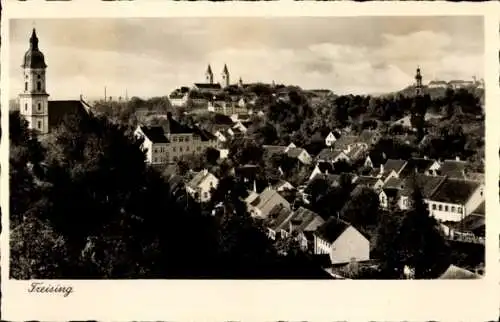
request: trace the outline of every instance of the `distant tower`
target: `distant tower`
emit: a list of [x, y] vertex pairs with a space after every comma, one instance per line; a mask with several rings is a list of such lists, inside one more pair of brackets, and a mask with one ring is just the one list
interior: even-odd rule
[[213, 84], [213, 74], [210, 64], [208, 66], [205, 74], [206, 82], [210, 84]]
[[222, 83], [223, 87], [228, 87], [230, 84], [230, 77], [228, 69], [226, 64], [225, 63], [222, 73]]
[[240, 77], [238, 82], [238, 86], [241, 88], [243, 88], [243, 81], [241, 77]]
[[421, 95], [423, 94], [422, 77], [420, 67], [417, 67], [417, 70], [415, 78], [416, 80], [415, 91], [416, 89], [416, 95]]
[[27, 120], [29, 128], [37, 130], [40, 134], [45, 134], [49, 132], [48, 97], [49, 96], [46, 92], [46, 66], [44, 56], [38, 46], [39, 41], [37, 37], [35, 28], [34, 27], [30, 40], [30, 47], [24, 56], [23, 66], [22, 64], [23, 71], [24, 89], [19, 95], [20, 109], [20, 114]]

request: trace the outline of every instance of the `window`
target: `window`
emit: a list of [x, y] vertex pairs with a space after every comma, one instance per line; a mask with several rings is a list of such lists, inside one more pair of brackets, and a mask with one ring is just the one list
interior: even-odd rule
[[445, 211], [449, 212], [447, 211], [449, 211], [449, 207], [447, 204], [445, 207]]
[[42, 127], [42, 122], [40, 121], [37, 122], [38, 128], [39, 129], [43, 128]]
[[157, 153], [158, 151], [155, 147], [154, 149], [154, 153]]
[[176, 147], [172, 147], [172, 151], [175, 152], [176, 152]]
[[172, 139], [173, 142], [177, 142], [177, 137], [173, 136]]
[[451, 212], [455, 212], [455, 206], [451, 206]]
[[28, 108], [28, 104], [26, 103], [25, 103], [25, 110], [26, 112]]
[[183, 137], [179, 137], [179, 142], [183, 142]]
[[179, 147], [179, 152], [182, 153], [183, 152], [183, 148], [181, 147]]
[[433, 210], [436, 210], [436, 204], [433, 204], [432, 207]]
[[41, 103], [38, 103], [38, 111], [41, 111]]
[[185, 139], [185, 142], [189, 142], [190, 140], [189, 136], [188, 138], [187, 136]]
[[155, 160], [152, 162], [157, 163], [157, 158], [152, 159]]
[[186, 148], [186, 152], [189, 152], [190, 149], [188, 145]]
[[37, 83], [37, 91], [41, 91], [41, 83], [39, 80]]
[[25, 91], [28, 91], [28, 82], [25, 82]]
[[457, 211], [458, 213], [462, 213], [462, 207], [457, 207]]
[[442, 205], [439, 205], [438, 208], [439, 211], [442, 211]]
[[41, 79], [41, 75], [37, 75], [37, 78], [40, 79]]

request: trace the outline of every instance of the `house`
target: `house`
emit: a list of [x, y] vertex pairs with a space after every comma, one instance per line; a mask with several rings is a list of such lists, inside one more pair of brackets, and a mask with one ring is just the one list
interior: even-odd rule
[[[397, 126], [395, 125], [402, 126], [403, 128], [412, 129], [413, 129], [413, 127], [411, 123], [411, 115], [408, 115], [392, 123], [391, 126]], [[437, 119], [441, 118], [441, 116], [436, 114], [428, 113], [426, 113], [424, 117], [424, 118], [426, 122], [433, 119]]]
[[348, 150], [346, 154], [348, 158], [352, 161], [355, 161], [360, 159], [365, 155], [366, 147], [367, 146], [361, 145], [356, 145]]
[[293, 159], [295, 159], [301, 162], [302, 164], [307, 165], [312, 163], [312, 158], [306, 150], [302, 148], [292, 147], [294, 148], [287, 148], [286, 151], [287, 156]]
[[435, 176], [423, 174], [416, 174], [405, 181], [403, 190], [402, 190], [398, 201], [398, 205], [400, 209], [405, 210], [410, 208], [412, 200], [413, 186], [415, 183], [419, 188], [423, 198], [425, 202], [430, 198], [445, 181], [447, 177], [441, 176]]
[[279, 236], [282, 238], [290, 237], [294, 237], [299, 241], [301, 248], [305, 250], [313, 248], [314, 242], [313, 234], [308, 234], [317, 231], [315, 230], [326, 222], [319, 215], [312, 211], [303, 207], [299, 207], [298, 209], [285, 216], [286, 211], [281, 210], [280, 215], [275, 220], [270, 216], [271, 221], [268, 224], [270, 235]]
[[407, 164], [401, 173], [401, 177], [407, 177], [414, 174], [437, 175], [437, 170], [439, 170], [441, 165], [436, 160], [425, 158], [410, 158], [407, 162]]
[[245, 199], [245, 203], [246, 203], [249, 210], [251, 216], [254, 217], [263, 219], [267, 218], [271, 210], [276, 206], [282, 204], [286, 209], [291, 209], [290, 203], [284, 198], [275, 190], [268, 187], [263, 191], [259, 194], [252, 194]]
[[380, 168], [380, 164], [381, 165], [385, 163], [387, 158], [386, 157], [385, 153], [379, 153], [374, 151], [370, 151], [367, 156], [365, 161], [364, 166], [370, 168]]
[[351, 161], [348, 155], [344, 152], [340, 150], [335, 150], [331, 148], [326, 148], [321, 150], [319, 154], [315, 157], [318, 162], [329, 162], [333, 164], [339, 161], [343, 160], [347, 162]]
[[142, 138], [143, 142], [141, 148], [146, 154], [146, 162], [150, 164], [163, 164], [168, 163], [167, 157], [169, 140], [166, 136], [162, 127], [158, 126], [151, 127], [140, 125], [135, 129], [134, 135], [138, 138]]
[[465, 88], [469, 87], [474, 86], [474, 82], [472, 81], [456, 80], [452, 80], [448, 82], [448, 86], [454, 89], [458, 89]]
[[324, 174], [326, 175], [330, 173], [330, 175], [334, 171], [332, 163], [326, 162], [318, 162], [309, 177], [309, 181], [311, 181], [319, 174]]
[[200, 202], [208, 202], [211, 197], [211, 191], [217, 187], [219, 180], [212, 174], [205, 169], [195, 175], [186, 185], [186, 191], [196, 200]]
[[370, 259], [370, 243], [368, 239], [350, 224], [333, 216], [328, 221], [317, 229], [314, 233], [314, 253], [319, 255], [322, 254], [328, 254], [330, 258], [332, 265], [349, 263], [353, 261], [365, 261]]
[[433, 195], [426, 200], [429, 207], [430, 214], [440, 221], [460, 221], [477, 209], [480, 204], [484, 201], [484, 184], [474, 181], [450, 178], [447, 178], [439, 187]]
[[397, 205], [399, 196], [404, 187], [404, 183], [400, 178], [392, 177], [384, 183], [384, 185], [379, 193], [380, 206], [385, 209], [389, 208], [394, 205]]
[[461, 268], [452, 264], [447, 269], [443, 274], [439, 276], [439, 279], [462, 279], [460, 280], [467, 279], [477, 279], [481, 278], [481, 275], [475, 273], [470, 271], [463, 268]]
[[390, 178], [399, 178], [401, 173], [407, 164], [407, 160], [392, 159], [388, 159], [384, 164], [380, 165], [379, 169], [373, 169], [371, 175], [379, 178], [386, 183]]
[[366, 150], [369, 146], [365, 143], [360, 141], [360, 140], [357, 136], [351, 135], [341, 135], [333, 144], [333, 148], [336, 150], [342, 151], [346, 153], [348, 153], [353, 147], [358, 146], [364, 146]]
[[466, 170], [467, 162], [465, 161], [461, 161], [461, 160], [457, 158], [456, 160], [444, 160], [441, 164], [439, 168], [436, 172], [437, 174], [450, 177], [451, 178], [462, 179], [466, 179], [465, 168]]
[[170, 104], [174, 107], [183, 107], [187, 105], [189, 98], [189, 91], [181, 92], [183, 91], [175, 91], [169, 95]]
[[277, 183], [273, 185], [273, 189], [277, 191], [277, 192], [281, 192], [287, 190], [292, 190], [296, 188], [292, 185], [292, 184], [285, 180], [280, 179]]
[[326, 136], [325, 140], [325, 144], [327, 147], [331, 147], [337, 139], [334, 133], [332, 132], [331, 132]]
[[377, 190], [381, 189], [384, 184], [384, 182], [379, 178], [367, 176], [360, 176], [356, 179], [355, 184], [358, 186], [367, 187], [372, 189]]
[[271, 156], [271, 155], [278, 154], [284, 154], [287, 149], [287, 147], [286, 146], [268, 145], [263, 145], [262, 148], [264, 149], [264, 153], [265, 153]]
[[359, 141], [364, 143], [370, 146], [376, 145], [380, 140], [382, 138], [382, 134], [378, 131], [374, 130], [364, 130], [360, 133], [359, 137]]
[[444, 89], [448, 88], [448, 83], [446, 81], [436, 80], [431, 80], [428, 84], [428, 88], [430, 89], [439, 88]]

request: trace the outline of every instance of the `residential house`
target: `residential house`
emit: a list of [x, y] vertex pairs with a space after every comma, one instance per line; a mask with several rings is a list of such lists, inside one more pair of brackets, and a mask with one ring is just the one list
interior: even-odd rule
[[430, 89], [441, 88], [439, 89], [444, 89], [448, 88], [448, 83], [446, 81], [436, 80], [431, 80], [428, 84], [428, 88]]
[[368, 145], [360, 140], [358, 136], [352, 135], [341, 135], [333, 144], [333, 148], [336, 150], [342, 151], [347, 154], [350, 150], [356, 146], [364, 146], [366, 150], [368, 147]]
[[392, 159], [388, 159], [384, 164], [380, 165], [379, 169], [373, 169], [371, 176], [377, 177], [381, 179], [385, 183], [391, 178], [399, 178], [403, 170], [407, 164], [407, 160]]
[[164, 164], [169, 162], [166, 156], [168, 149], [169, 140], [165, 135], [163, 128], [159, 126], [150, 127], [142, 125], [139, 125], [136, 129], [134, 133], [136, 137], [144, 139], [141, 148], [146, 154], [146, 162], [150, 164]]
[[186, 185], [186, 189], [189, 194], [196, 200], [200, 202], [206, 202], [210, 201], [212, 189], [214, 189], [218, 186], [219, 179], [205, 169], [195, 175]]
[[366, 261], [370, 259], [370, 243], [368, 239], [355, 228], [348, 223], [332, 216], [328, 221], [317, 229], [314, 233], [314, 254], [328, 254], [330, 258], [332, 265], [349, 263], [353, 261]]
[[400, 209], [405, 210], [411, 208], [413, 188], [415, 183], [419, 188], [425, 203], [431, 198], [437, 190], [445, 181], [447, 177], [441, 176], [436, 176], [424, 174], [417, 174], [410, 177], [405, 180], [403, 190], [402, 190], [398, 201], [398, 205]]
[[387, 159], [385, 153], [379, 153], [374, 151], [370, 151], [367, 156], [365, 161], [364, 166], [368, 168], [380, 168], [380, 165], [383, 165], [386, 161]]
[[427, 201], [429, 208], [430, 214], [440, 221], [460, 221], [477, 209], [477, 208], [484, 200], [484, 184], [480, 182], [460, 179], [447, 178], [439, 187], [436, 191]]
[[443, 274], [439, 276], [439, 279], [448, 279], [446, 280], [458, 279], [462, 280], [467, 279], [477, 279], [481, 278], [481, 275], [475, 273], [465, 269], [452, 264], [451, 264]]
[[312, 163], [312, 158], [308, 152], [305, 149], [301, 148], [294, 147], [290, 148], [291, 147], [287, 147], [286, 152], [287, 156], [293, 159], [295, 159], [299, 161], [304, 165], [308, 165]]
[[281, 179], [277, 182], [277, 183], [273, 185], [273, 189], [277, 191], [278, 192], [282, 192], [288, 190], [292, 190], [296, 188], [289, 182], [285, 180]]
[[335, 150], [331, 148], [325, 148], [320, 151], [320, 153], [316, 156], [316, 160], [319, 162], [328, 162], [333, 164], [337, 162], [342, 160], [347, 162], [351, 161], [348, 155], [344, 152], [340, 150]]
[[465, 170], [467, 166], [467, 162], [461, 160], [457, 158], [456, 160], [444, 160], [441, 164], [439, 168], [436, 172], [437, 174], [450, 177], [451, 178], [462, 179], [466, 179], [466, 175]]
[[474, 82], [472, 81], [456, 80], [452, 80], [448, 82], [449, 87], [450, 87], [454, 89], [458, 89], [470, 87], [474, 86]]
[[385, 182], [382, 188], [379, 193], [379, 199], [381, 208], [387, 209], [397, 205], [399, 196], [404, 187], [404, 182], [400, 179], [395, 177], [391, 177], [390, 179]]
[[368, 176], [358, 176], [355, 182], [356, 186], [367, 187], [377, 191], [383, 187], [384, 183], [380, 178]]
[[303, 207], [299, 207], [298, 209], [285, 215], [286, 211], [281, 210], [280, 215], [274, 219], [273, 216], [269, 216], [268, 228], [271, 235], [278, 236], [278, 234], [281, 238], [294, 237], [298, 240], [301, 247], [304, 250], [312, 249], [314, 244], [313, 232], [326, 222], [319, 215], [312, 211]]
[[315, 177], [316, 175], [321, 174], [327, 175], [328, 174], [332, 174], [334, 170], [333, 167], [332, 163], [328, 162], [321, 161], [317, 163], [310, 176], [308, 181], [312, 181]]
[[266, 219], [273, 208], [277, 205], [283, 205], [286, 209], [291, 209], [290, 203], [277, 192], [273, 189], [268, 187], [263, 191], [259, 194], [252, 194], [245, 199], [245, 203], [246, 203], [249, 210], [251, 216], [257, 218]]
[[337, 139], [337, 138], [333, 132], [331, 132], [326, 136], [325, 140], [325, 144], [327, 147], [331, 147], [335, 142]]
[[[413, 127], [411, 123], [411, 115], [408, 115], [392, 123], [391, 126], [395, 126], [398, 125], [408, 129], [413, 129]], [[426, 113], [424, 117], [424, 118], [426, 122], [431, 120], [433, 119], [437, 119], [441, 118], [441, 116], [436, 114], [428, 113]]]
[[407, 177], [414, 174], [437, 175], [440, 168], [440, 164], [436, 160], [425, 158], [410, 158], [407, 162], [407, 164], [401, 173], [401, 177]]
[[186, 107], [189, 99], [189, 91], [184, 91], [177, 90], [170, 94], [169, 97], [170, 103], [172, 107]]

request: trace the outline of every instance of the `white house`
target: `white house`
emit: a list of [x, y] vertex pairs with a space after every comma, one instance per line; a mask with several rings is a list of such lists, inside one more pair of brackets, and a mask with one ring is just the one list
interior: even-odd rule
[[216, 188], [218, 184], [219, 180], [212, 174], [205, 169], [198, 173], [187, 183], [186, 188], [187, 191], [192, 197], [200, 202], [206, 202], [210, 200], [211, 196], [211, 190]]
[[439, 88], [444, 89], [448, 88], [448, 83], [446, 81], [436, 80], [431, 80], [428, 84], [428, 88], [432, 89], [435, 88]]
[[150, 164], [163, 164], [168, 163], [168, 149], [169, 141], [164, 132], [163, 128], [159, 126], [152, 127], [148, 127], [143, 125], [139, 125], [136, 129], [134, 133], [137, 138], [142, 138], [143, 142], [141, 148], [146, 154], [146, 162]]
[[312, 158], [310, 155], [306, 150], [302, 148], [298, 148], [294, 147], [295, 148], [288, 148], [285, 150], [288, 157], [299, 160], [301, 163], [307, 165], [312, 163]]
[[484, 184], [480, 182], [467, 180], [447, 178], [439, 187], [433, 195], [429, 197], [426, 201], [428, 205], [430, 214], [440, 221], [460, 221], [473, 212], [484, 200]]
[[187, 105], [189, 97], [189, 92], [181, 93], [183, 92], [173, 92], [169, 97], [170, 102], [173, 107], [183, 107]]
[[259, 194], [253, 193], [248, 196], [245, 200], [246, 204], [251, 216], [264, 219], [267, 218], [272, 209], [277, 205], [281, 205], [287, 209], [291, 209], [290, 203], [285, 199], [275, 190], [271, 188], [267, 188]]
[[331, 217], [328, 221], [314, 232], [314, 254], [328, 254], [333, 265], [348, 263], [354, 261], [366, 261], [370, 259], [370, 243], [368, 239], [350, 224], [334, 217]]
[[321, 150], [319, 154], [316, 156], [316, 160], [320, 162], [328, 162], [332, 163], [332, 164], [342, 160], [346, 162], [350, 162], [351, 161], [347, 154], [344, 152], [340, 150], [335, 150], [330, 148], [326, 148]]
[[325, 143], [327, 147], [331, 147], [333, 144], [337, 139], [335, 135], [334, 136], [333, 132], [330, 132], [325, 139]]

